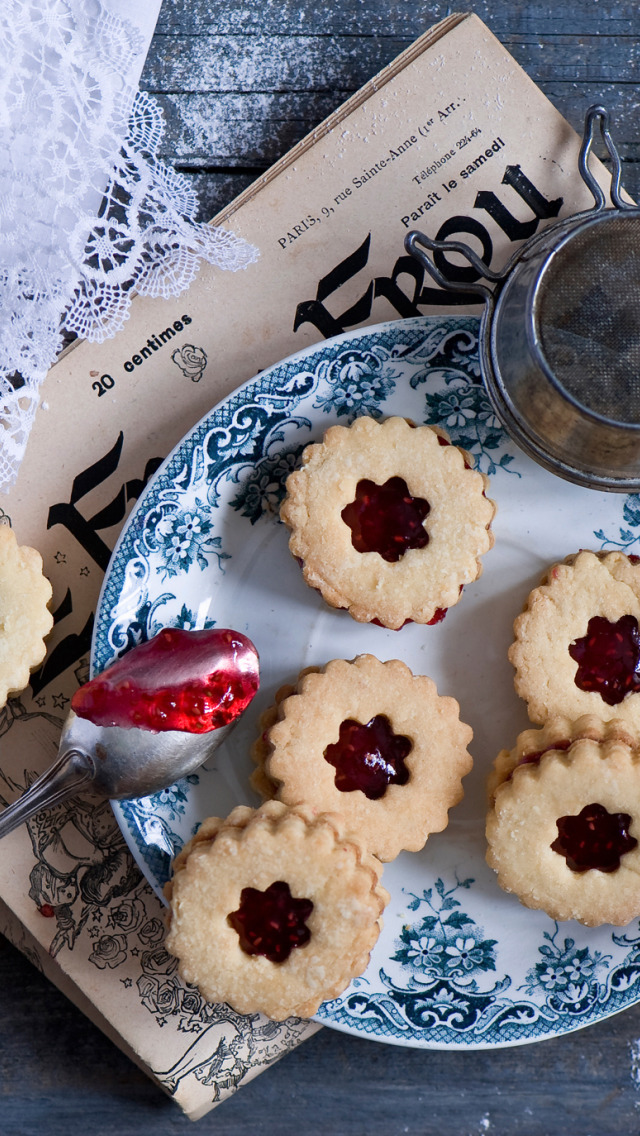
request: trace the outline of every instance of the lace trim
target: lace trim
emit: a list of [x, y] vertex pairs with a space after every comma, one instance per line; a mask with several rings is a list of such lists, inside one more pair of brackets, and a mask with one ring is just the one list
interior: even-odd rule
[[0, 207], [4, 216], [0, 236], [0, 421], [4, 427], [0, 452], [0, 487], [7, 489], [16, 477], [38, 403], [38, 388], [63, 346], [63, 329], [95, 343], [113, 336], [124, 326], [134, 294], [166, 298], [179, 294], [191, 284], [203, 259], [224, 270], [236, 271], [256, 261], [258, 251], [230, 232], [196, 222], [197, 196], [185, 178], [156, 158], [164, 127], [161, 108], [149, 94], [135, 92], [121, 80], [143, 47], [138, 30], [109, 13], [99, 0], [78, 5], [66, 0], [6, 0], [0, 22], [8, 66], [0, 70], [0, 130], [7, 144], [0, 148]]

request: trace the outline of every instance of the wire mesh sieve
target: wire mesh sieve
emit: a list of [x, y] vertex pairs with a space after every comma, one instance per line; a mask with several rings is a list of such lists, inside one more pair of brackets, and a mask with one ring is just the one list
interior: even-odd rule
[[[551, 224], [525, 242], [499, 271], [484, 263], [473, 249], [462, 242], [435, 240], [418, 231], [406, 235], [405, 247], [443, 289], [475, 293], [485, 304], [479, 339], [482, 378], [494, 408], [508, 432], [531, 457], [553, 473], [590, 488], [625, 492], [640, 491], [640, 209], [621, 195], [621, 161], [610, 134], [608, 112], [599, 105], [588, 109], [577, 171], [593, 195], [594, 207]], [[597, 126], [611, 159], [610, 206], [588, 163]], [[459, 253], [471, 264], [477, 283], [451, 281], [442, 273], [443, 253]]]
[[609, 420], [622, 423], [640, 423], [640, 218], [614, 214], [609, 216], [605, 228], [586, 228], [567, 241], [542, 276], [537, 299], [536, 318], [541, 354], [559, 385], [584, 408]]

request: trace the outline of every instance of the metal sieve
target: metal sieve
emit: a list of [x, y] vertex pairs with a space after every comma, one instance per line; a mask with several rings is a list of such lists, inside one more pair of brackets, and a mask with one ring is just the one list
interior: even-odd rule
[[[555, 223], [522, 245], [501, 271], [492, 271], [468, 245], [454, 241], [436, 241], [417, 231], [406, 234], [405, 247], [443, 289], [479, 295], [485, 304], [480, 331], [480, 356], [483, 380], [495, 411], [512, 437], [531, 457], [555, 474], [590, 488], [628, 492], [640, 490], [640, 209], [622, 199], [620, 185], [621, 163], [609, 131], [608, 111], [599, 105], [588, 109], [578, 164], [579, 173], [594, 197], [595, 207]], [[493, 284], [450, 282], [425, 252], [463, 254], [477, 274]], [[588, 165], [597, 125], [612, 161], [611, 207]]]

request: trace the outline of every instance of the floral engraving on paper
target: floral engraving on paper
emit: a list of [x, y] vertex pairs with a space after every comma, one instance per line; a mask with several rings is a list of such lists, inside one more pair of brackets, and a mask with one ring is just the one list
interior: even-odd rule
[[199, 382], [207, 365], [207, 356], [205, 352], [202, 348], [190, 344], [186, 344], [179, 348], [173, 351], [171, 356], [172, 360], [179, 368], [184, 376], [194, 382]]
[[[165, 1029], [175, 1036], [169, 1052], [181, 1054], [167, 1069], [153, 1070], [155, 1077], [174, 1095], [189, 1077], [206, 1088], [207, 1098], [214, 1102], [228, 1095], [259, 1068], [265, 1068], [297, 1044], [308, 1031], [307, 1023], [295, 1018], [276, 1024], [257, 1014], [243, 1017], [226, 1005], [207, 1003], [197, 990], [180, 979], [177, 960], [164, 948], [165, 912], [140, 873], [124, 843], [108, 801], [80, 795], [26, 822], [34, 856], [26, 887], [44, 927], [49, 927], [48, 954], [54, 959], [66, 951], [74, 951], [104, 975], [105, 987], [119, 981], [153, 1028]], [[42, 745], [47, 742], [54, 753], [63, 721], [52, 715], [31, 711], [21, 699], [12, 699], [0, 712], [0, 737], [17, 729], [16, 752], [28, 751], [29, 734], [35, 730]], [[21, 778], [5, 766], [9, 749], [5, 748], [5, 765], [0, 766], [0, 804], [4, 807], [26, 790], [38, 774], [31, 770]], [[186, 783], [180, 783], [165, 791], [161, 806], [177, 815], [184, 809]], [[7, 926], [7, 933], [35, 964], [41, 966], [37, 953]], [[184, 1047], [176, 1049], [175, 1040], [184, 1035]]]

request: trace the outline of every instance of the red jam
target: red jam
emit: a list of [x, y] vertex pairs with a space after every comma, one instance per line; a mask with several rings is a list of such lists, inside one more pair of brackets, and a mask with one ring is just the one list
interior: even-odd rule
[[544, 755], [549, 752], [554, 751], [567, 751], [576, 739], [566, 739], [560, 740], [551, 744], [541, 751], [533, 752], [526, 754], [519, 759], [515, 768], [525, 764], [538, 765]]
[[437, 625], [439, 623], [443, 621], [447, 613], [448, 608], [437, 608], [431, 620], [427, 621], [427, 626]]
[[574, 681], [577, 687], [585, 692], [597, 692], [608, 705], [618, 705], [629, 694], [640, 691], [640, 632], [637, 619], [631, 615], [624, 615], [614, 623], [601, 616], [592, 617], [589, 621], [586, 635], [575, 640], [569, 647], [569, 654], [578, 665]]
[[[447, 608], [438, 608], [431, 619], [425, 623], [425, 626], [435, 625], [443, 621], [449, 609]], [[375, 618], [369, 621], [379, 627], [387, 627], [379, 619]], [[411, 618], [407, 618], [399, 628], [394, 628], [396, 631], [409, 624], [414, 622]]]
[[550, 745], [539, 751], [533, 751], [522, 756], [516, 763], [504, 779], [504, 783], [509, 783], [512, 779], [516, 769], [524, 765], [528, 765], [537, 766], [546, 753], [557, 750], [566, 752], [577, 738], [572, 739], [563, 739]]
[[287, 883], [283, 881], [275, 881], [264, 892], [248, 886], [242, 890], [238, 909], [227, 916], [228, 924], [238, 933], [242, 950], [248, 955], [260, 955], [275, 963], [285, 962], [293, 949], [305, 946], [311, 938], [311, 933], [305, 922], [313, 912], [314, 903], [306, 898], [294, 898]]
[[390, 784], [405, 785], [409, 779], [409, 772], [404, 762], [413, 747], [408, 737], [394, 733], [388, 718], [383, 715], [377, 715], [364, 725], [350, 718], [341, 722], [338, 742], [327, 746], [324, 752], [324, 759], [336, 768], [335, 785], [342, 792], [361, 790], [370, 801], [381, 798]]
[[86, 718], [98, 726], [136, 727], [153, 731], [177, 730], [194, 733], [209, 732], [229, 723], [239, 716], [251, 701], [259, 687], [259, 667], [257, 650], [247, 637], [235, 631], [217, 628], [198, 631], [165, 628], [150, 641], [138, 645], [107, 669], [80, 688], [72, 697], [71, 707], [79, 717]]
[[622, 855], [633, 850], [637, 845], [637, 840], [627, 832], [633, 818], [627, 813], [610, 814], [605, 807], [596, 802], [584, 807], [578, 815], [561, 817], [557, 819], [558, 837], [551, 845], [551, 849], [565, 857], [568, 867], [575, 872], [583, 872], [594, 869], [604, 872], [613, 872], [619, 868]]
[[341, 517], [351, 530], [353, 547], [360, 552], [378, 552], [385, 561], [392, 563], [398, 562], [407, 550], [424, 548], [430, 539], [422, 523], [430, 511], [430, 504], [425, 500], [411, 495], [405, 480], [396, 475], [380, 486], [368, 479], [360, 480], [357, 485], [355, 499], [342, 510]]
[[[407, 618], [398, 628], [390, 629], [396, 631], [401, 630], [405, 626], [414, 622], [411, 618]], [[370, 621], [372, 624], [382, 628], [386, 628], [386, 625], [382, 623], [379, 619], [375, 618]]]

